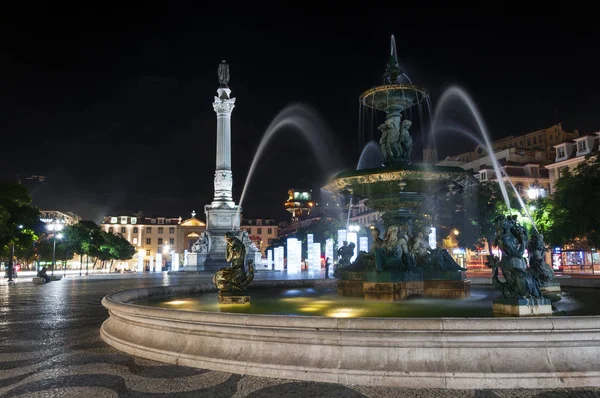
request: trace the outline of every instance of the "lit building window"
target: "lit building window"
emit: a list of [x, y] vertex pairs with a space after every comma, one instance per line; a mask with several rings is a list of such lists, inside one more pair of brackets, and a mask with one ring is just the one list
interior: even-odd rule
[[150, 256], [151, 254], [151, 252], [148, 248], [146, 251], [146, 256]]
[[559, 158], [560, 159], [565, 157], [566, 156], [565, 149], [564, 147], [560, 147], [558, 148], [557, 149], [557, 158]]
[[127, 224], [127, 216], [122, 216], [121, 219], [120, 223], [123, 224]]
[[117, 223], [118, 220], [117, 217], [111, 217], [111, 223]]
[[137, 217], [131, 217], [131, 224], [136, 224], [137, 222]]
[[586, 141], [578, 141], [578, 151], [581, 152], [585, 151], [587, 148]]
[[133, 245], [137, 245], [138, 243], [138, 238], [136, 237], [134, 237], [132, 243]]

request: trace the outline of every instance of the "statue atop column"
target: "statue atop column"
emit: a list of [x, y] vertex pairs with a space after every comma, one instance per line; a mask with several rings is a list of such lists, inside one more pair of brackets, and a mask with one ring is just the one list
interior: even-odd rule
[[228, 88], [228, 83], [230, 78], [229, 67], [229, 66], [225, 60], [223, 60], [219, 66], [218, 69], [218, 74], [220, 86], [222, 88]]

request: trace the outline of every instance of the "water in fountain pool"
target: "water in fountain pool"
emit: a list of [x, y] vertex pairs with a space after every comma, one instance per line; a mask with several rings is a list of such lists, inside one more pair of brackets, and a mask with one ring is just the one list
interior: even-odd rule
[[[470, 298], [456, 300], [424, 298], [417, 297], [404, 301], [391, 302], [385, 301], [367, 301], [362, 298], [338, 296], [336, 290], [332, 288], [261, 289], [251, 291], [252, 303], [242, 305], [217, 305], [217, 293], [206, 293], [195, 296], [171, 296], [141, 300], [133, 304], [189, 311], [200, 311], [258, 314], [337, 317], [406, 317], [410, 318], [451, 317], [492, 317], [492, 302], [498, 293], [490, 286], [472, 286]], [[555, 316], [568, 315], [595, 315], [600, 314], [598, 303], [597, 290], [580, 289], [565, 289], [561, 295], [554, 297]]]

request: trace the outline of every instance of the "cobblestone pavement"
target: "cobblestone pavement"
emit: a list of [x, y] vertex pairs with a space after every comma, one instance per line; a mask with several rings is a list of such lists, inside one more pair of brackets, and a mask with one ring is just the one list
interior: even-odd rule
[[[85, 278], [72, 277], [45, 285], [33, 285], [29, 279], [21, 279], [14, 285], [0, 284], [0, 397], [280, 397], [387, 397], [451, 397], [455, 398], [470, 397], [600, 397], [600, 389], [544, 390], [422, 390], [376, 387], [344, 386], [335, 384], [306, 382], [245, 376], [163, 364], [134, 357], [120, 352], [105, 344], [99, 337], [99, 327], [107, 317], [107, 312], [100, 304], [102, 297], [113, 292], [140, 287], [210, 281], [210, 275], [191, 277], [171, 276], [159, 273], [147, 275], [98, 275]], [[271, 273], [257, 274], [257, 279], [275, 279]]]

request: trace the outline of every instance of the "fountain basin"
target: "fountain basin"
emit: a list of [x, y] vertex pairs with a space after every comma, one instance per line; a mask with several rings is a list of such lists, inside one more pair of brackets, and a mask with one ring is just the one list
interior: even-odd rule
[[[107, 295], [102, 302], [111, 315], [101, 326], [101, 338], [115, 348], [137, 356], [168, 363], [247, 375], [373, 386], [398, 386], [416, 388], [478, 389], [485, 388], [550, 388], [600, 386], [600, 316], [524, 318], [336, 318], [300, 316], [220, 313], [175, 310], [137, 305], [131, 303], [144, 298], [181, 294], [192, 294], [215, 291], [212, 285], [189, 286], [170, 286], [131, 290]], [[308, 287], [319, 281], [258, 281], [252, 287]]]

